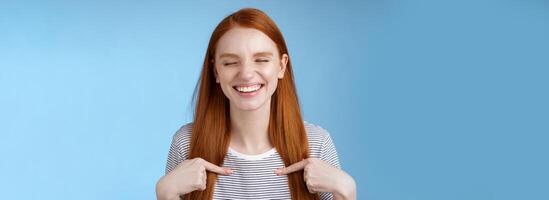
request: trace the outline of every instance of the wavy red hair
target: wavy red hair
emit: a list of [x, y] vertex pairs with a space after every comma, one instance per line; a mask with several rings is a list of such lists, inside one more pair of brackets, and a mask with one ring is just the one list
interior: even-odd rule
[[[257, 9], [244, 8], [224, 18], [217, 26], [211, 36], [205, 57], [200, 78], [195, 89], [193, 102], [195, 106], [194, 120], [192, 128], [191, 146], [188, 158], [195, 158], [199, 157], [219, 166], [222, 166], [224, 158], [228, 150], [230, 134], [229, 100], [224, 95], [220, 87], [215, 81], [213, 61], [217, 44], [222, 35], [232, 28], [237, 27], [253, 28], [263, 32], [277, 45], [279, 55], [288, 54], [288, 50], [282, 34], [274, 22], [263, 12]], [[286, 166], [293, 164], [309, 157], [308, 143], [294, 82], [291, 63], [289, 58], [286, 68], [284, 78], [280, 79], [276, 90], [271, 98], [271, 110], [268, 128], [269, 139], [280, 155]], [[288, 175], [288, 183], [292, 199], [302, 200], [307, 199], [319, 199], [319, 195], [309, 193], [303, 178], [303, 172], [299, 171]], [[185, 195], [185, 199], [212, 199], [215, 184], [217, 177], [215, 173], [207, 172], [207, 188], [202, 191], [195, 191]]]

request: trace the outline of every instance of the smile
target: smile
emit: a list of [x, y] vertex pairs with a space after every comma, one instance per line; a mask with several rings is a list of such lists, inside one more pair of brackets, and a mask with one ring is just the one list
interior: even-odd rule
[[234, 86], [233, 88], [240, 92], [253, 92], [259, 90], [262, 86], [262, 84], [254, 84], [256, 85], [244, 86]]
[[256, 83], [252, 84], [242, 85], [233, 86], [233, 88], [237, 91], [240, 96], [248, 98], [253, 97], [264, 87], [264, 84]]

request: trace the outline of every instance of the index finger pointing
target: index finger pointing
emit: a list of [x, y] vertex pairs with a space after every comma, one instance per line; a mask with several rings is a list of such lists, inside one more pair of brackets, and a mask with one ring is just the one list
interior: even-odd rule
[[226, 168], [220, 167], [216, 165], [204, 160], [202, 163], [204, 167], [205, 167], [207, 171], [210, 171], [218, 174], [225, 175], [229, 175], [232, 171], [230, 169]]
[[284, 175], [298, 171], [304, 169], [304, 168], [307, 164], [308, 161], [304, 159], [305, 160], [300, 161], [289, 166], [284, 168], [279, 169], [278, 173], [276, 174], [280, 175]]

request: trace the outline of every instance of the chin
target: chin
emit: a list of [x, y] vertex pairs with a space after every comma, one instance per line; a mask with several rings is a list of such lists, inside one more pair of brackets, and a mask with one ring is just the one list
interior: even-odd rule
[[235, 104], [236, 107], [241, 110], [250, 111], [256, 110], [262, 107], [265, 103], [265, 102], [252, 101], [250, 102], [240, 102]]
[[250, 111], [256, 110], [260, 108], [262, 106], [258, 105], [252, 105], [247, 104], [243, 105], [237, 105], [237, 108], [241, 110]]

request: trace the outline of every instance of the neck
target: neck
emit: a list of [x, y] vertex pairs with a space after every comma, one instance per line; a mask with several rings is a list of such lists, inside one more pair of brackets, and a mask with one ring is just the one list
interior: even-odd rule
[[230, 107], [231, 137], [230, 146], [237, 151], [246, 154], [259, 154], [267, 151], [272, 148], [268, 135], [268, 129], [270, 113], [270, 100], [256, 110], [241, 110], [239, 109], [231, 103]]

